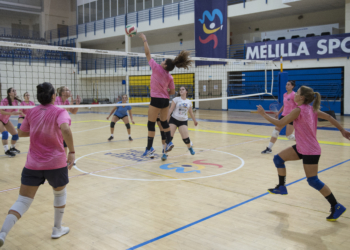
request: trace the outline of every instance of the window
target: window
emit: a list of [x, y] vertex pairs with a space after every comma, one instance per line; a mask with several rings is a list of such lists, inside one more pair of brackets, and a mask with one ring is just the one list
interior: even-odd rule
[[97, 0], [97, 20], [102, 20], [103, 18], [103, 12], [102, 7], [103, 3], [102, 5], [102, 0]]
[[117, 16], [117, 0], [111, 0], [111, 15], [112, 17]]
[[143, 9], [143, 0], [136, 0], [136, 11], [144, 10]]
[[152, 7], [152, 0], [145, 0], [145, 9], [153, 8]]
[[161, 6], [162, 4], [162, 0], [154, 0], [154, 7]]
[[118, 15], [122, 15], [125, 14], [125, 0], [118, 0]]
[[97, 21], [96, 20], [96, 2], [91, 2], [90, 5], [90, 18], [91, 22]]
[[83, 24], [83, 17], [84, 19], [83, 10], [83, 5], [79, 5], [81, 6], [78, 6], [78, 24]]
[[90, 22], [89, 7], [89, 3], [85, 4], [84, 5], [84, 23], [86, 23]]
[[110, 16], [110, 9], [109, 2], [111, 1], [107, 0], [104, 0], [104, 19], [109, 18]]
[[135, 12], [135, 4], [134, 6], [135, 1], [133, 0], [128, 0], [128, 13]]
[[163, 4], [166, 5], [167, 4], [171, 4], [172, 2], [172, 0], [163, 0]]

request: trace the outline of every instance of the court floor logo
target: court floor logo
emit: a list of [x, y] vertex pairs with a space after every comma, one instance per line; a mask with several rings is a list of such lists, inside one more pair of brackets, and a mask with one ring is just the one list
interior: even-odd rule
[[219, 168], [223, 168], [223, 166], [219, 164], [211, 163], [205, 163], [206, 160], [197, 160], [190, 163], [180, 163], [176, 162], [164, 164], [160, 166], [161, 169], [166, 170], [174, 170], [178, 173], [184, 174], [189, 173], [196, 173], [200, 174], [202, 170], [206, 168], [204, 165], [212, 166], [216, 166]]

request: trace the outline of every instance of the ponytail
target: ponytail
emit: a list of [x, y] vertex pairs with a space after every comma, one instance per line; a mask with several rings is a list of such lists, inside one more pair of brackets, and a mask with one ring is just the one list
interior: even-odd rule
[[305, 86], [301, 86], [300, 89], [300, 95], [304, 97], [304, 103], [302, 104], [309, 104], [313, 102], [313, 107], [314, 111], [318, 111], [320, 108], [321, 100], [321, 96], [319, 92], [314, 92], [312, 88]]
[[319, 92], [314, 92], [315, 96], [313, 104], [313, 107], [314, 111], [318, 111], [320, 108], [321, 100], [321, 96]]
[[172, 71], [175, 67], [188, 69], [191, 65], [193, 61], [192, 62], [189, 58], [190, 52], [184, 50], [179, 53], [179, 54], [174, 60], [170, 59], [166, 59], [165, 65], [166, 63], [166, 68], [164, 68], [168, 71]]
[[[9, 88], [7, 91], [7, 97], [6, 98], [8, 101], [9, 106], [12, 106], [12, 101], [9, 95], [9, 94], [13, 88]], [[16, 96], [15, 95], [14, 100], [20, 101], [18, 102], [23, 102]]]

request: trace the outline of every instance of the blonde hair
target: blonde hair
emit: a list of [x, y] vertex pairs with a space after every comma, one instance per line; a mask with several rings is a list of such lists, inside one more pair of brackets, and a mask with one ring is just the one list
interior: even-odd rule
[[301, 86], [300, 89], [300, 96], [302, 96], [305, 98], [303, 104], [311, 104], [309, 103], [313, 102], [313, 107], [314, 111], [318, 111], [320, 109], [321, 99], [321, 94], [320, 96], [319, 92], [314, 92], [312, 88], [305, 86]]

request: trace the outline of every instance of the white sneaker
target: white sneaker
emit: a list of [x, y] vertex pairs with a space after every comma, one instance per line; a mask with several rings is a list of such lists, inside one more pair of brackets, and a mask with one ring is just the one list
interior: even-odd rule
[[1, 248], [4, 244], [6, 236], [6, 233], [5, 232], [1, 232], [0, 235], [0, 246]]
[[53, 231], [51, 236], [53, 239], [57, 239], [64, 235], [69, 233], [70, 230], [69, 227], [63, 227], [62, 225], [60, 229], [59, 229], [55, 227], [53, 227]]

